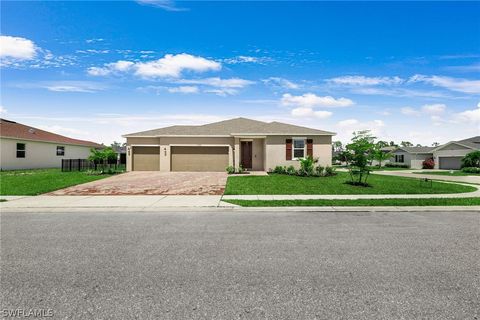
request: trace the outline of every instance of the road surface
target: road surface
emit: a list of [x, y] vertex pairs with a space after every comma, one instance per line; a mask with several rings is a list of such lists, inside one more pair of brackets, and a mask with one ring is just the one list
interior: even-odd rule
[[345, 319], [480, 319], [480, 212], [371, 213], [311, 212], [170, 212], [148, 213], [142, 212], [10, 213], [3, 212], [1, 216], [1, 311], [47, 309], [53, 313], [55, 319]]

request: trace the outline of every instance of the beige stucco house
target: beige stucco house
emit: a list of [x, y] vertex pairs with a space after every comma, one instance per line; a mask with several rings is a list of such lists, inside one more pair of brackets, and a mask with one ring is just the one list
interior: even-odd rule
[[90, 154], [90, 148], [102, 148], [102, 145], [88, 141], [74, 139], [8, 120], [4, 119], [0, 119], [0, 170], [48, 168], [56, 168], [61, 167], [61, 159], [86, 159]]
[[224, 171], [227, 166], [241, 167], [253, 171], [266, 171], [278, 165], [299, 167], [298, 159], [311, 155], [319, 160], [319, 164], [324, 166], [331, 165], [332, 154], [331, 141], [334, 133], [310, 128], [277, 122], [265, 122], [242, 118], [237, 118], [199, 126], [181, 125], [168, 127], [123, 135], [127, 140], [127, 171]]

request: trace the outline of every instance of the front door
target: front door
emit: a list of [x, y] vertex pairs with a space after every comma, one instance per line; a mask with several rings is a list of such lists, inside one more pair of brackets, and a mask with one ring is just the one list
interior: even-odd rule
[[243, 168], [248, 169], [252, 169], [252, 141], [241, 141], [241, 164]]

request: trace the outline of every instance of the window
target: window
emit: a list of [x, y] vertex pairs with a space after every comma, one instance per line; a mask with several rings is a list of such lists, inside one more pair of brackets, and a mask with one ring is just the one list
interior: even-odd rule
[[297, 159], [306, 157], [305, 156], [305, 146], [306, 148], [305, 138], [293, 138], [293, 154], [292, 159]]
[[64, 156], [65, 154], [65, 147], [63, 146], [57, 146], [56, 151], [56, 155], [59, 156]]
[[395, 162], [400, 163], [404, 163], [404, 155], [395, 155]]
[[16, 148], [16, 157], [19, 158], [25, 158], [26, 152], [26, 145], [23, 143], [17, 143]]

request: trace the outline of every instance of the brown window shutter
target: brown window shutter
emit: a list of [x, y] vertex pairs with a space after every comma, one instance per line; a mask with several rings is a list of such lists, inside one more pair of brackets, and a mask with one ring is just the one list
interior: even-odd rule
[[307, 156], [312, 156], [313, 158], [313, 139], [307, 139]]
[[292, 160], [292, 139], [286, 139], [286, 160]]

